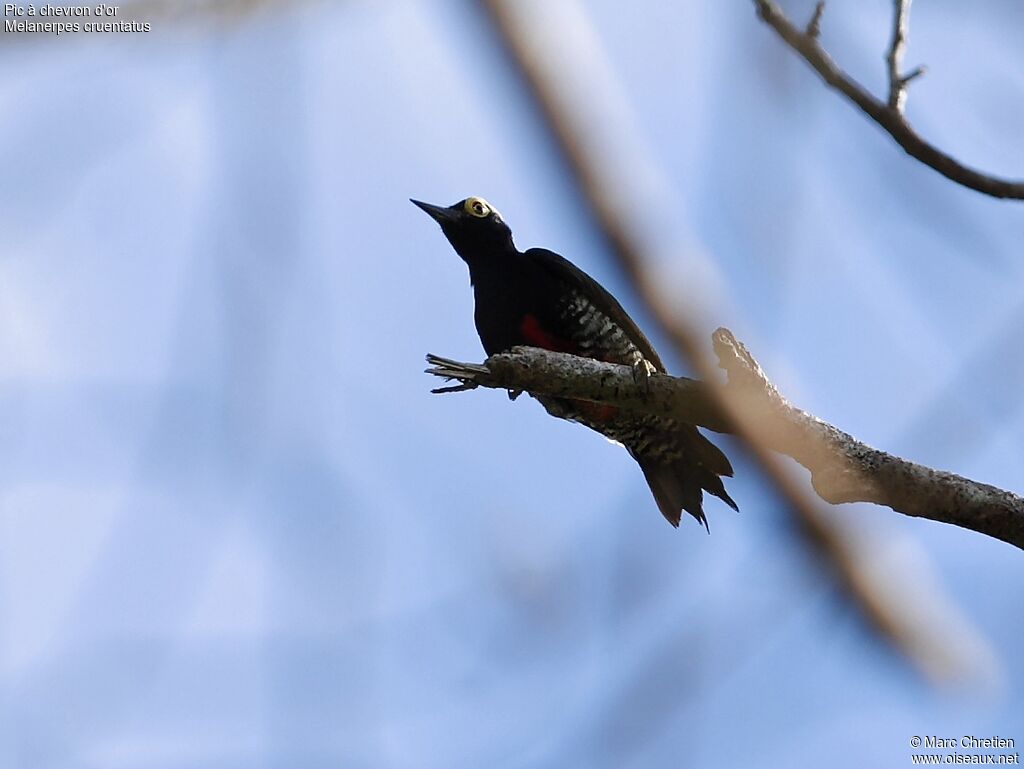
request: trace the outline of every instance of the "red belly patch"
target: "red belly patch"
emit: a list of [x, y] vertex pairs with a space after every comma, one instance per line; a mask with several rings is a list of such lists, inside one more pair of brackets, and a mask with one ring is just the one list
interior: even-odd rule
[[526, 314], [521, 322], [520, 331], [524, 339], [529, 345], [553, 351], [574, 353], [578, 351], [578, 346], [569, 341], [561, 339], [547, 332], [541, 325], [538, 319], [533, 314]]
[[589, 421], [593, 423], [606, 423], [613, 420], [617, 415], [619, 411], [618, 407], [613, 405], [589, 401], [575, 400], [573, 402], [579, 412]]

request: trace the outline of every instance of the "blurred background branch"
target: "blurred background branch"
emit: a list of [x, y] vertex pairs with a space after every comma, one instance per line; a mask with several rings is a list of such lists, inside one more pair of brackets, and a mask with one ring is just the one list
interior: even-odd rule
[[780, 37], [815, 69], [827, 84], [844, 95], [887, 132], [910, 155], [957, 184], [997, 198], [1024, 199], [1024, 181], [1003, 179], [968, 167], [922, 138], [904, 117], [907, 84], [925, 71], [919, 67], [907, 74], [901, 74], [901, 64], [908, 34], [910, 6], [909, 0], [894, 0], [893, 34], [887, 57], [889, 80], [889, 94], [886, 102], [877, 99], [839, 67], [819, 42], [819, 37], [825, 3], [819, 2], [810, 23], [803, 31], [790, 21], [777, 3], [772, 0], [754, 0], [759, 15]]

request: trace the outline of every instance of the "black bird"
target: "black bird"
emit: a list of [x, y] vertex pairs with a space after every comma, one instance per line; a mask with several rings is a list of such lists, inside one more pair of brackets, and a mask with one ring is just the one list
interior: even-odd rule
[[[502, 352], [521, 344], [632, 366], [641, 377], [666, 369], [649, 341], [616, 299], [591, 277], [557, 253], [536, 247], [520, 253], [514, 244], [511, 231], [497, 210], [480, 197], [470, 197], [447, 208], [411, 200], [437, 222], [453, 247], [468, 266], [475, 299], [475, 324], [487, 356]], [[561, 398], [537, 397], [551, 415], [583, 424], [624, 446], [640, 466], [664, 517], [674, 526], [678, 526], [683, 508], [707, 527], [702, 507], [703, 488], [738, 510], [719, 477], [734, 475], [728, 458], [692, 425], [667, 418], [624, 412], [611, 405]]]

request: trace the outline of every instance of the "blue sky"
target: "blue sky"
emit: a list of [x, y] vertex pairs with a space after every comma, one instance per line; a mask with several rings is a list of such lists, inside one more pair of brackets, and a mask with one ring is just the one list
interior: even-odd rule
[[[794, 538], [776, 498], [743, 459], [729, 488], [742, 513], [709, 500], [710, 538], [690, 520], [677, 532], [663, 521], [627, 454], [583, 429], [551, 420], [537, 404], [492, 391], [432, 397], [423, 354], [480, 359], [466, 269], [410, 197], [441, 203], [481, 194], [502, 210], [521, 247], [551, 247], [593, 274], [650, 324], [588, 220], [553, 146], [477, 11], [470, 4], [400, 1], [272, 8], [221, 26], [156, 19], [152, 34], [0, 43], [0, 409], [0, 765], [23, 767], [392, 767], [904, 766], [913, 734], [1023, 736], [1021, 553], [982, 536], [860, 504], [836, 512], [878, 561], [946, 596], [978, 641], [988, 683], [938, 693], [874, 638]], [[1024, 326], [1023, 207], [962, 190], [903, 155], [882, 132], [834, 95], [756, 19], [750, 3], [583, 4], [637, 130], [636, 146], [666, 180], [658, 201], [624, 199], [623, 205], [660, 218], [679, 254], [658, 258], [663, 283], [700, 308], [706, 324], [732, 327], [794, 401], [874, 445], [1020, 493], [1024, 415], [1019, 403]], [[915, 5], [906, 64], [930, 67], [912, 86], [907, 115], [922, 133], [973, 166], [1023, 177], [1024, 84], [1017, 3]], [[882, 91], [890, 3], [831, 3], [824, 20], [823, 43], [867, 87]], [[786, 5], [800, 19], [812, 3]]]

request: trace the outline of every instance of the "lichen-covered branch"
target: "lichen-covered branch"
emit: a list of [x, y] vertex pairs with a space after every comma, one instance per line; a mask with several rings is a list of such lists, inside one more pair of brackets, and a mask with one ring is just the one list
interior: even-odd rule
[[968, 167], [923, 139], [910, 125], [903, 114], [906, 97], [906, 85], [925, 71], [921, 67], [905, 75], [899, 71], [906, 40], [910, 5], [909, 0], [895, 0], [893, 36], [887, 56], [890, 86], [887, 101], [877, 99], [839, 67], [819, 42], [819, 33], [824, 5], [819, 3], [811, 23], [805, 31], [792, 23], [774, 0], [754, 0], [759, 16], [778, 33], [781, 38], [813, 67], [829, 86], [840, 92], [889, 133], [896, 142], [910, 155], [956, 183], [985, 194], [999, 198], [1024, 200], [1024, 181], [1003, 179]]
[[[515, 347], [510, 352], [492, 356], [483, 365], [463, 363], [429, 354], [426, 359], [432, 366], [426, 373], [462, 382], [457, 389], [471, 389], [476, 386], [527, 392], [533, 394], [609, 403], [614, 403], [621, 408], [647, 413], [671, 414], [687, 422], [699, 424], [717, 432], [732, 432], [726, 419], [719, 413], [702, 382], [684, 377], [675, 377], [663, 374], [651, 374], [645, 383], [637, 384], [632, 367], [530, 347]], [[433, 392], [452, 391], [447, 388], [441, 388]]]
[[721, 367], [728, 373], [728, 387], [741, 393], [740, 401], [749, 404], [752, 418], [763, 422], [765, 439], [772, 448], [793, 458], [809, 470], [815, 491], [825, 500], [834, 504], [859, 501], [884, 505], [904, 514], [953, 524], [976, 531], [1024, 548], [1024, 497], [947, 472], [935, 470], [871, 447], [845, 432], [790, 404], [771, 383], [749, 351], [727, 329], [719, 329], [712, 338]]
[[[1024, 549], [1024, 498], [992, 486], [920, 465], [868, 446], [847, 433], [790, 404], [773, 385], [749, 351], [726, 329], [718, 329], [713, 336], [715, 351], [729, 381], [722, 387], [769, 448], [791, 457], [810, 471], [812, 485], [821, 498], [834, 504], [861, 501], [884, 505], [907, 515], [948, 523], [983, 533]], [[492, 356], [483, 364], [467, 364], [428, 354], [428, 373], [462, 383], [454, 388], [440, 388], [439, 392], [485, 387], [616, 404], [621, 408], [669, 416], [718, 432], [733, 433], [730, 421], [719, 409], [708, 385], [691, 379], [654, 374], [645, 382], [637, 382], [630, 367], [528, 347], [518, 347], [509, 352]]]

